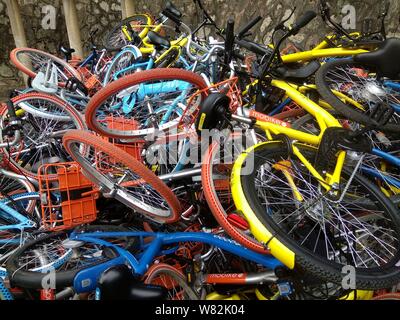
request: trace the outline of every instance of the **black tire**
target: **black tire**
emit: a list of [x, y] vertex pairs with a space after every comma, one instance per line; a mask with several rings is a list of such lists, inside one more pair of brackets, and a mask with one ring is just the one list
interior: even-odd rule
[[[344, 276], [341, 272], [343, 266], [352, 264], [347, 261], [340, 263], [330, 261], [327, 257], [323, 257], [323, 252], [316, 252], [318, 241], [313, 245], [313, 250], [306, 247], [311, 242], [307, 241], [313, 229], [303, 241], [295, 239], [304, 231], [297, 231], [294, 236], [288, 235], [292, 232], [285, 230], [285, 223], [282, 228], [274, 219], [271, 207], [267, 208], [261, 204], [255, 184], [257, 171], [265, 163], [265, 159], [273, 160], [273, 163], [282, 159], [290, 159], [290, 156], [281, 143], [260, 145], [254, 152], [254, 171], [249, 175], [241, 175], [241, 188], [250, 206], [259, 220], [278, 240], [295, 253], [295, 266], [300, 269], [316, 277], [325, 281], [341, 284]], [[369, 203], [373, 201], [384, 217], [390, 221], [396, 243], [393, 247], [393, 259], [388, 260], [388, 263], [371, 268], [356, 268], [356, 287], [360, 290], [376, 290], [393, 286], [400, 282], [400, 270], [396, 265], [400, 259], [400, 218], [396, 209], [393, 204], [374, 184], [364, 177], [356, 176], [352, 182], [357, 184], [357, 188], [363, 188], [369, 193], [371, 198], [360, 201]], [[315, 154], [315, 149], [304, 146], [298, 146], [308, 159], [312, 159]], [[319, 219], [311, 205], [304, 209], [305, 214], [301, 219], [312, 221], [310, 217], [310, 212]], [[352, 172], [347, 169], [343, 169], [342, 176], [350, 176]], [[269, 180], [267, 188], [279, 189], [279, 185], [275, 186]], [[358, 217], [350, 213], [353, 222], [359, 223]], [[326, 207], [323, 207], [323, 225], [327, 224], [325, 220]], [[278, 218], [284, 216], [282, 212], [278, 212]], [[376, 219], [376, 211], [370, 216]], [[362, 215], [363, 220], [369, 217], [367, 212], [366, 216]], [[343, 252], [343, 247], [340, 247], [339, 253]], [[326, 235], [327, 227], [323, 227]], [[305, 231], [311, 230], [309, 226]], [[320, 233], [315, 237], [320, 238]], [[291, 210], [289, 215], [294, 214]], [[269, 172], [269, 177], [273, 176]], [[283, 191], [275, 191], [278, 193]]]
[[[104, 40], [104, 44], [106, 49], [109, 51], [118, 51], [120, 50], [128, 44], [127, 40], [119, 42], [118, 44], [112, 42], [112, 38], [121, 33], [121, 31], [122, 27], [128, 24], [133, 21], [137, 21], [144, 25], [148, 25], [150, 21], [150, 23], [152, 23], [151, 19], [147, 15], [141, 14], [136, 14], [123, 20], [114, 27], [113, 28], [106, 36]], [[132, 43], [135, 45], [139, 45], [141, 43]]]
[[[328, 82], [328, 73], [336, 68], [351, 66], [355, 68], [359, 68], [372, 71], [370, 67], [355, 62], [353, 58], [347, 58], [345, 59], [339, 59], [330, 61], [324, 64], [318, 71], [316, 75], [315, 82], [319, 93], [325, 101], [329, 104], [342, 115], [348, 119], [359, 123], [368, 126], [373, 124], [369, 116], [361, 111], [357, 111], [356, 108], [346, 104], [333, 93]], [[398, 123], [389, 123], [379, 129], [386, 132], [400, 133], [400, 119]]]
[[[40, 246], [40, 244], [47, 242], [53, 239], [57, 240], [68, 239], [68, 232], [59, 232], [45, 235], [33, 241], [27, 243], [10, 256], [6, 264], [6, 269], [12, 285], [29, 289], [43, 289], [43, 282], [48, 273], [44, 273], [40, 271], [23, 270], [19, 264], [19, 260], [27, 251]], [[60, 289], [71, 286], [77, 273], [89, 267], [107, 262], [107, 261], [117, 257], [119, 254], [112, 250], [104, 250], [102, 258], [95, 263], [71, 270], [56, 270], [55, 285], [56, 289]], [[125, 228], [117, 226], [84, 226], [81, 230], [85, 232], [93, 232], [97, 231], [110, 232], [114, 232], [129, 231]], [[128, 239], [125, 247], [123, 248], [130, 249], [135, 247], [137, 243], [136, 240]]]

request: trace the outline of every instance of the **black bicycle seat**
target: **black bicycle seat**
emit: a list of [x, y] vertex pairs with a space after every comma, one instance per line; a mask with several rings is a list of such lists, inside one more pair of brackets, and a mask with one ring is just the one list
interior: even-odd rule
[[168, 1], [167, 1], [166, 5], [165, 10], [167, 10], [172, 14], [178, 18], [180, 18], [182, 17], [182, 13], [179, 9], [178, 10], [172, 2]]
[[75, 49], [71, 48], [67, 48], [63, 46], [61, 46], [60, 49], [61, 53], [63, 53], [67, 59], [67, 60], [71, 60], [72, 56], [72, 53], [76, 52], [75, 51]]
[[148, 32], [147, 36], [149, 40], [149, 42], [158, 48], [170, 48], [170, 42], [165, 38], [156, 33], [156, 32], [151, 31], [149, 32]]
[[276, 69], [275, 68], [275, 73], [281, 78], [287, 80], [293, 79], [294, 80], [304, 80], [315, 74], [319, 69], [321, 64], [317, 61], [313, 61], [299, 68], [291, 69], [289, 67], [285, 66], [280, 67]]
[[400, 73], [400, 65], [398, 61], [400, 54], [400, 39], [395, 38], [391, 38], [381, 43], [383, 44], [380, 47], [377, 51], [366, 53], [361, 54], [354, 57], [354, 61], [360, 63], [368, 65], [376, 68], [380, 77], [386, 77], [395, 80], [399, 79]]
[[101, 293], [101, 300], [162, 300], [166, 298], [166, 289], [160, 286], [151, 285], [147, 285], [137, 280], [126, 265], [118, 265], [113, 267], [112, 267], [103, 272], [98, 282], [98, 286]]

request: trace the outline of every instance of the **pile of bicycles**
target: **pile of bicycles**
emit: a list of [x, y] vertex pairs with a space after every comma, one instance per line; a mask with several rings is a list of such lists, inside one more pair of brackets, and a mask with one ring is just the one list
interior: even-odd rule
[[319, 2], [320, 15], [333, 30], [314, 49], [305, 51], [286, 44], [318, 15], [309, 10], [291, 26], [287, 26], [290, 17], [276, 26], [269, 45], [249, 41], [251, 30], [263, 19], [259, 16], [235, 32], [235, 21], [231, 19], [220, 29], [199, 0], [195, 0], [204, 21], [193, 30], [182, 22], [183, 13], [169, 2], [157, 18], [147, 14], [137, 14], [122, 21], [105, 36], [105, 49], [99, 51], [95, 44], [87, 58], [75, 57], [73, 49], [62, 47], [58, 56], [30, 48], [12, 50], [11, 61], [29, 79], [27, 88], [14, 90], [0, 112], [0, 298], [7, 300], [102, 300], [125, 299], [152, 300], [328, 300], [399, 300], [400, 275], [400, 90], [399, 39], [386, 37], [384, 21], [390, 7], [384, 7], [379, 18], [381, 29], [349, 33], [331, 18], [329, 3]]

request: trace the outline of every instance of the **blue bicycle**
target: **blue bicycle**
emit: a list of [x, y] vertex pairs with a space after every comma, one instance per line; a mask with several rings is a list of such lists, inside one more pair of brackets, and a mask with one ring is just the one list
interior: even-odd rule
[[12, 285], [35, 289], [42, 289], [52, 271], [54, 289], [72, 288], [75, 293], [87, 293], [95, 291], [101, 283], [102, 275], [111, 268], [127, 264], [134, 278], [139, 278], [143, 276], [156, 257], [172, 254], [178, 249], [180, 243], [193, 242], [207, 244], [261, 265], [273, 271], [282, 266], [280, 262], [271, 256], [259, 254], [245, 248], [233, 241], [217, 235], [207, 233], [187, 232], [181, 232], [169, 234], [130, 231], [120, 232], [105, 231], [107, 227], [100, 227], [92, 226], [88, 229], [77, 229], [69, 235], [65, 232], [48, 235], [27, 244], [15, 252], [8, 261], [6, 267]]

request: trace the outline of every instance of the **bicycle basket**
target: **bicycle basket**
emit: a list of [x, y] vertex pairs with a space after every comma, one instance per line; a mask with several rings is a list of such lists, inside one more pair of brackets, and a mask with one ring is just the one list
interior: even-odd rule
[[[41, 202], [42, 224], [46, 229], [54, 231], [69, 229], [82, 224], [93, 222], [97, 217], [96, 201], [99, 193], [95, 192], [93, 184], [82, 174], [80, 166], [74, 162], [69, 163], [51, 164], [42, 165], [39, 169], [38, 179], [39, 183], [39, 190], [41, 198]], [[57, 178], [53, 179], [56, 172]]]

